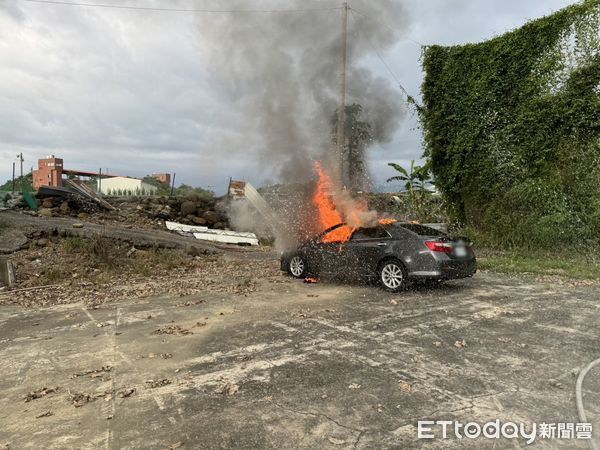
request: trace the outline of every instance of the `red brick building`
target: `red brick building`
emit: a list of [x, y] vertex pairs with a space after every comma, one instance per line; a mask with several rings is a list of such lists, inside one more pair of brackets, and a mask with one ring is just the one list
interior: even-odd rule
[[165, 184], [170, 185], [171, 181], [171, 177], [169, 173], [155, 173], [157, 174], [152, 174], [152, 177]]
[[37, 189], [42, 186], [49, 186], [58, 187], [62, 186], [63, 160], [52, 155], [44, 159], [38, 160], [38, 170], [33, 170], [33, 188]]

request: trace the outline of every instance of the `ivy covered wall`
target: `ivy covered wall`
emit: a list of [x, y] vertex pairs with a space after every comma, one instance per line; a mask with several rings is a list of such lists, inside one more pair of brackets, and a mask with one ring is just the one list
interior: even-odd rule
[[424, 103], [421, 113], [425, 143], [425, 155], [430, 158], [438, 187], [446, 197], [456, 219], [483, 232], [495, 242], [504, 246], [550, 246], [575, 242], [600, 244], [600, 0], [585, 0], [549, 16], [530, 22], [518, 29], [482, 43], [449, 47], [431, 46], [425, 48], [423, 62], [425, 77], [422, 89]]

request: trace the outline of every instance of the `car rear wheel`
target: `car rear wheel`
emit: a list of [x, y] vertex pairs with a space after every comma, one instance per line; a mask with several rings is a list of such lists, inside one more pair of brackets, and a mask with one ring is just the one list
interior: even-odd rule
[[407, 275], [403, 264], [399, 261], [395, 259], [390, 259], [382, 262], [379, 267], [379, 282], [384, 289], [390, 292], [398, 292], [406, 287], [407, 279]]
[[302, 256], [298, 255], [293, 255], [295, 256], [291, 257], [288, 263], [288, 273], [296, 278], [304, 278], [307, 273], [307, 266], [306, 262]]

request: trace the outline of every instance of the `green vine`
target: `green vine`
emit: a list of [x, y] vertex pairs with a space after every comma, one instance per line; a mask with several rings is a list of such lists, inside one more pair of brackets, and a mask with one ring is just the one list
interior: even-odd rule
[[546, 17], [530, 22], [518, 29], [482, 43], [450, 47], [430, 46], [424, 49], [423, 66], [426, 74], [422, 89], [424, 104], [420, 111], [424, 131], [425, 155], [430, 159], [437, 186], [444, 194], [456, 219], [485, 233], [497, 243], [509, 246], [549, 246], [566, 243], [588, 241], [600, 243], [600, 0], [585, 0]]

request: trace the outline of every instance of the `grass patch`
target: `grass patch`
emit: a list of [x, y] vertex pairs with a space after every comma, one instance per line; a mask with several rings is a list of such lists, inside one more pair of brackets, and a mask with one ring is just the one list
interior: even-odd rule
[[87, 250], [89, 245], [86, 239], [78, 237], [67, 237], [64, 242], [64, 246], [66, 251], [70, 253], [85, 253]]
[[557, 275], [577, 279], [600, 280], [600, 259], [597, 255], [589, 254], [584, 254], [541, 252], [507, 251], [497, 251], [482, 249], [477, 251], [478, 265], [480, 269], [512, 274]]
[[101, 234], [97, 234], [88, 238], [74, 237], [68, 237], [64, 243], [64, 248], [68, 253], [75, 254], [87, 255], [89, 260], [92, 260], [108, 269], [113, 269], [117, 267], [119, 263], [118, 259], [122, 250], [120, 244], [109, 238]]
[[101, 269], [102, 274], [106, 275], [106, 272], [114, 274], [123, 274], [130, 273], [147, 277], [159, 272], [191, 267], [195, 264], [192, 259], [180, 251], [174, 250], [154, 248], [143, 250], [138, 250], [130, 256], [126, 255], [131, 247], [111, 240], [101, 235], [95, 235], [90, 238], [70, 237], [64, 240], [64, 247], [67, 252], [79, 258], [84, 258], [87, 264]]
[[158, 270], [170, 270], [182, 268], [188, 268], [193, 266], [193, 260], [189, 257], [182, 253], [174, 250], [158, 249], [154, 248], [149, 250], [136, 252], [130, 262], [130, 270], [134, 273], [144, 276], [149, 276]]

